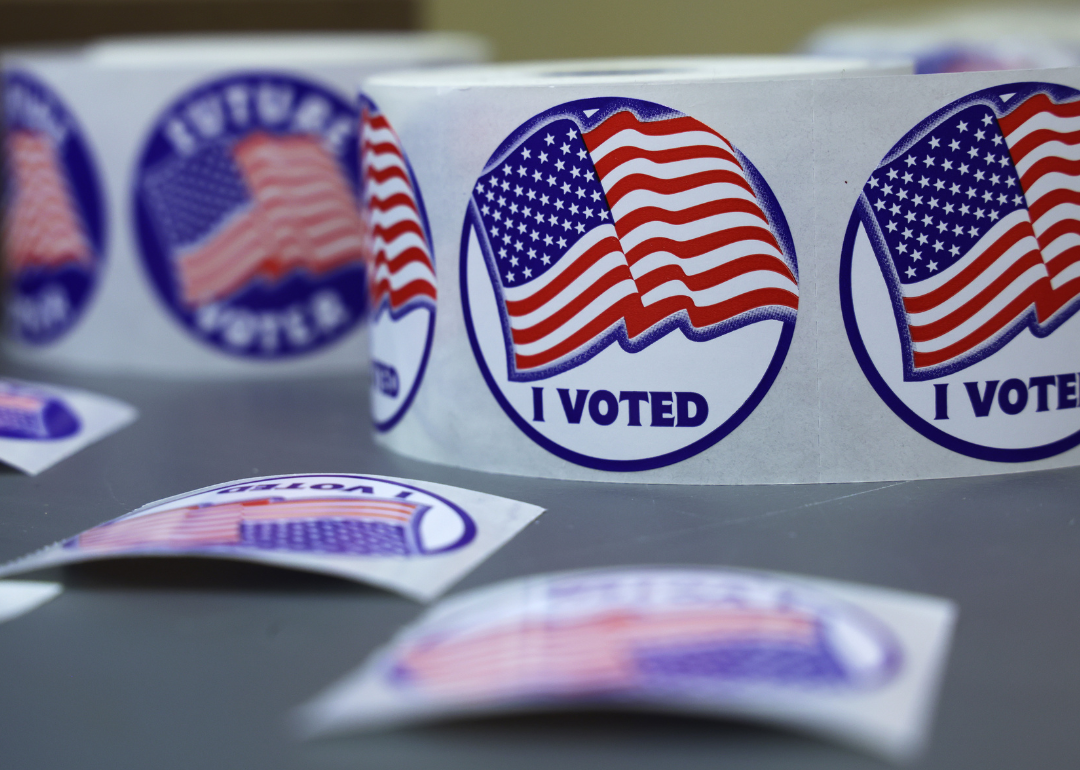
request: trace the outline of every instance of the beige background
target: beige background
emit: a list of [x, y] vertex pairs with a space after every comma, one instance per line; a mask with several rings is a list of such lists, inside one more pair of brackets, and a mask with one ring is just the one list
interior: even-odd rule
[[[972, 0], [740, 0], [461, 0], [0, 0], [0, 45], [81, 40], [107, 34], [241, 30], [400, 29], [473, 30], [492, 39], [499, 59], [520, 59], [677, 54], [784, 52], [793, 50], [816, 28], [829, 22], [880, 17], [909, 17], [949, 8], [970, 6]], [[1064, 3], [1080, 9], [1080, 0]]]
[[493, 39], [499, 59], [520, 59], [677, 54], [760, 53], [790, 52], [815, 29], [828, 22], [879, 17], [907, 17], [954, 7], [970, 7], [970, 0], [905, 0], [901, 2], [882, 0], [617, 0], [427, 0], [420, 5], [420, 22], [428, 28], [473, 30]]

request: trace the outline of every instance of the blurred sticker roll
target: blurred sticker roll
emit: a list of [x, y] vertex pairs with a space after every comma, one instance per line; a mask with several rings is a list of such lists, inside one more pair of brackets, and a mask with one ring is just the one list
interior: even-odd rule
[[380, 70], [482, 60], [486, 47], [473, 37], [443, 34], [313, 34], [185, 37], [107, 41], [60, 51], [14, 51], [3, 55], [6, 163], [4, 251], [11, 293], [7, 302], [7, 349], [20, 360], [56, 368], [191, 377], [272, 376], [365, 369], [368, 356], [364, 325], [368, 313], [366, 225], [360, 206], [357, 86], [364, 77]]

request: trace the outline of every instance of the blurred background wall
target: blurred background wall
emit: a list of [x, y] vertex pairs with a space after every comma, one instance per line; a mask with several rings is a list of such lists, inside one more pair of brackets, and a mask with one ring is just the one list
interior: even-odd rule
[[901, 17], [970, 4], [968, 0], [657, 0], [0, 0], [0, 45], [72, 41], [108, 34], [244, 30], [403, 29], [473, 30], [493, 39], [499, 59], [736, 52], [781, 52], [793, 50], [812, 30], [825, 23], [885, 14]]
[[969, 6], [972, 0], [539, 0], [532, 2], [515, 0], [426, 0], [419, 8], [422, 25], [434, 29], [466, 29], [486, 35], [494, 42], [499, 59], [519, 59], [677, 54], [790, 52], [818, 27], [826, 23], [883, 16], [900, 18], [947, 8]]

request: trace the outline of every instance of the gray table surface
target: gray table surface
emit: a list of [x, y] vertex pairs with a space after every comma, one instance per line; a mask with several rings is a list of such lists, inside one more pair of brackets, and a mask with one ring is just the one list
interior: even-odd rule
[[[413, 461], [376, 447], [369, 433], [365, 385], [353, 377], [270, 383], [181, 383], [98, 377], [66, 377], [7, 366], [9, 374], [82, 386], [127, 400], [142, 410], [138, 422], [34, 478], [0, 468], [0, 560], [12, 559], [156, 499], [240, 477], [297, 472], [362, 472], [431, 480], [524, 500], [548, 511], [456, 586], [454, 592], [529, 573], [595, 566], [664, 563], [738, 566], [815, 575], [951, 597], [961, 610], [929, 748], [913, 768], [1063, 768], [1080, 766], [1080, 505], [1080, 469], [951, 480], [833, 485], [718, 487], [574, 483], [476, 473]], [[434, 767], [591, 768], [885, 768], [879, 760], [821, 741], [750, 724], [641, 715], [577, 714], [479, 720], [301, 743], [291, 740], [282, 720], [289, 710], [353, 667], [423, 609], [420, 605], [379, 590], [290, 571], [199, 560], [143, 560], [67, 570], [67, 589], [56, 601], [0, 627], [0, 768], [227, 769]]]

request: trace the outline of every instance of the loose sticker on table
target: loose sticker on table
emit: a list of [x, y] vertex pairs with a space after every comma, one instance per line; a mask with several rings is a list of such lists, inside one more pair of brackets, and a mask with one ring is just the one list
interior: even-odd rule
[[195, 337], [227, 354], [254, 359], [274, 359], [314, 352], [341, 338], [364, 318], [367, 298], [363, 223], [358, 207], [357, 109], [345, 99], [317, 83], [289, 75], [250, 73], [207, 82], [178, 97], [164, 112], [148, 135], [137, 165], [133, 202], [138, 244], [144, 264], [159, 297], [177, 321]]
[[394, 427], [408, 410], [422, 381], [430, 353], [436, 316], [437, 285], [431, 237], [420, 189], [399, 139], [387, 119], [370, 99], [361, 95], [361, 162], [363, 210], [366, 219], [367, 257], [370, 271], [372, 400], [373, 419], [377, 430], [386, 431]]
[[41, 79], [16, 69], [3, 74], [5, 175], [3, 200], [5, 273], [9, 282], [8, 333], [22, 343], [39, 346], [58, 342], [74, 327], [89, 307], [104, 266], [106, 231], [106, 212], [99, 172], [85, 136], [73, 114], [54, 91]]
[[643, 470], [676, 463], [708, 448], [736, 429], [766, 395], [784, 360], [794, 329], [799, 296], [796, 254], [780, 204], [749, 159], [713, 127], [657, 103], [621, 98], [595, 98], [560, 104], [525, 123], [494, 152], [473, 188], [461, 241], [461, 284], [465, 319], [474, 353], [489, 387], [506, 413], [526, 435], [561, 458], [587, 467], [615, 471]]
[[1080, 346], [1080, 206], [1080, 90], [1048, 83], [1017, 83], [980, 90], [950, 104], [917, 125], [892, 148], [865, 185], [851, 219], [843, 249], [840, 281], [844, 318], [851, 343], [864, 373], [887, 404], [916, 431], [953, 451], [989, 461], [1018, 462], [1051, 457], [1080, 444], [1080, 392], [1076, 351]]
[[88, 530], [36, 554], [0, 568], [0, 576], [67, 563], [122, 556], [207, 556], [254, 561], [330, 574], [374, 583], [426, 601], [438, 594], [493, 552], [543, 511], [540, 507], [448, 486], [381, 477], [344, 474], [309, 474], [256, 478], [215, 486], [155, 503]]
[[92, 443], [132, 422], [137, 416], [136, 410], [126, 403], [104, 396], [72, 388], [0, 378], [0, 461], [32, 475], [37, 474]]
[[426, 719], [523, 709], [620, 705], [769, 718], [841, 735], [896, 756], [917, 748], [948, 637], [953, 612], [947, 602], [881, 590], [782, 576], [713, 569], [641, 568], [598, 570], [530, 577], [452, 597], [400, 633], [361, 669], [329, 689], [300, 712], [301, 725], [309, 734], [378, 727]]

